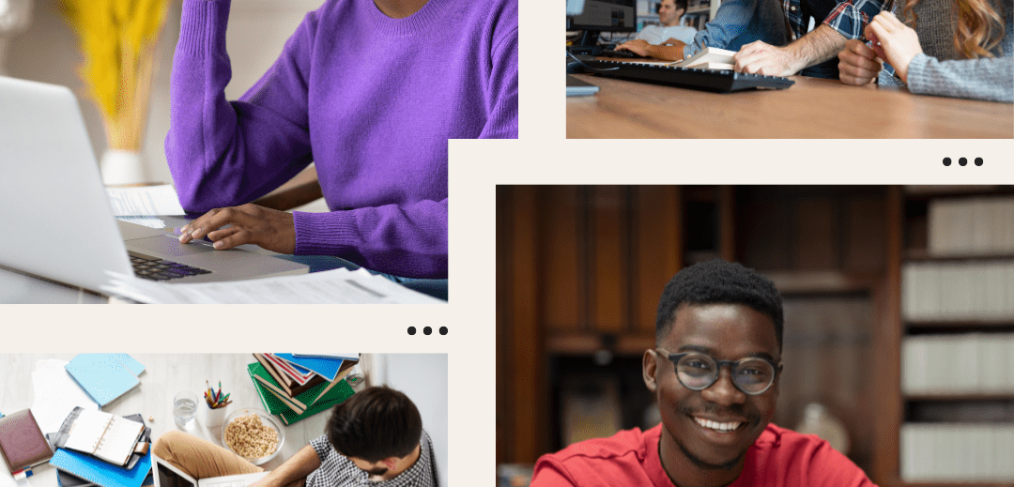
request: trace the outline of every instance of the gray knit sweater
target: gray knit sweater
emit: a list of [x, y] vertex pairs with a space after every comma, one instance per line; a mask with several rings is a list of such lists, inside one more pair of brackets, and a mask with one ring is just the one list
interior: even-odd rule
[[[913, 93], [1008, 102], [1014, 102], [1014, 19], [1014, 12], [1010, 0], [991, 0], [993, 7], [1005, 20], [1005, 34], [1000, 44], [993, 51], [995, 58], [963, 59], [954, 46], [953, 35], [957, 23], [952, 0], [924, 0], [913, 9], [917, 16], [916, 30], [923, 52], [913, 58], [908, 69], [908, 89]], [[882, 71], [877, 82], [884, 85], [901, 85], [900, 80]], [[904, 21], [900, 6], [895, 10], [899, 18]]]

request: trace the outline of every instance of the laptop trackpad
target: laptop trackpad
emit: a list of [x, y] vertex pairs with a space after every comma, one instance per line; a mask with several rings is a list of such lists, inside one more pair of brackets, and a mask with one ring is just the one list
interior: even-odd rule
[[128, 246], [130, 249], [142, 252], [147, 252], [155, 256], [172, 260], [173, 257], [177, 257], [197, 255], [215, 251], [210, 242], [203, 240], [194, 240], [186, 244], [181, 244], [177, 238], [163, 234], [158, 236], [138, 239], [134, 239], [128, 242]]

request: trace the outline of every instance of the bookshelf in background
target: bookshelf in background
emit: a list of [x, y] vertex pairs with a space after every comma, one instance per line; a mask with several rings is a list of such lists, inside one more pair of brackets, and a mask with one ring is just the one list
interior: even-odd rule
[[684, 14], [683, 25], [694, 27], [701, 31], [705, 28], [705, 24], [715, 17], [720, 4], [720, 0], [688, 0], [688, 5], [686, 14]]
[[876, 467], [892, 486], [1014, 485], [1014, 191], [1005, 186], [949, 187], [916, 187], [892, 188], [891, 199], [896, 226], [890, 238], [890, 285], [894, 290], [890, 313], [896, 326], [885, 331], [885, 387], [877, 431], [884, 449]]

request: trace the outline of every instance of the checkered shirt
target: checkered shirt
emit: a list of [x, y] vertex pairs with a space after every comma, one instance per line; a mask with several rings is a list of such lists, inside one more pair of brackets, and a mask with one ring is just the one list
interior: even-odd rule
[[356, 486], [379, 487], [437, 487], [435, 459], [432, 444], [429, 436], [424, 430], [420, 442], [421, 446], [419, 458], [414, 465], [391, 480], [376, 482], [368, 480], [368, 474], [357, 467], [346, 457], [336, 452], [330, 444], [325, 434], [309, 442], [321, 460], [321, 466], [309, 475], [305, 487], [335, 487]]

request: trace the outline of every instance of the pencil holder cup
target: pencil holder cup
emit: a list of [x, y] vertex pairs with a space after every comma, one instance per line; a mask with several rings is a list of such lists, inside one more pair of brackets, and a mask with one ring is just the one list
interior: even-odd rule
[[202, 402], [200, 409], [200, 423], [207, 428], [212, 428], [219, 427], [223, 424], [227, 414], [228, 405], [219, 408], [213, 409], [206, 402]]

